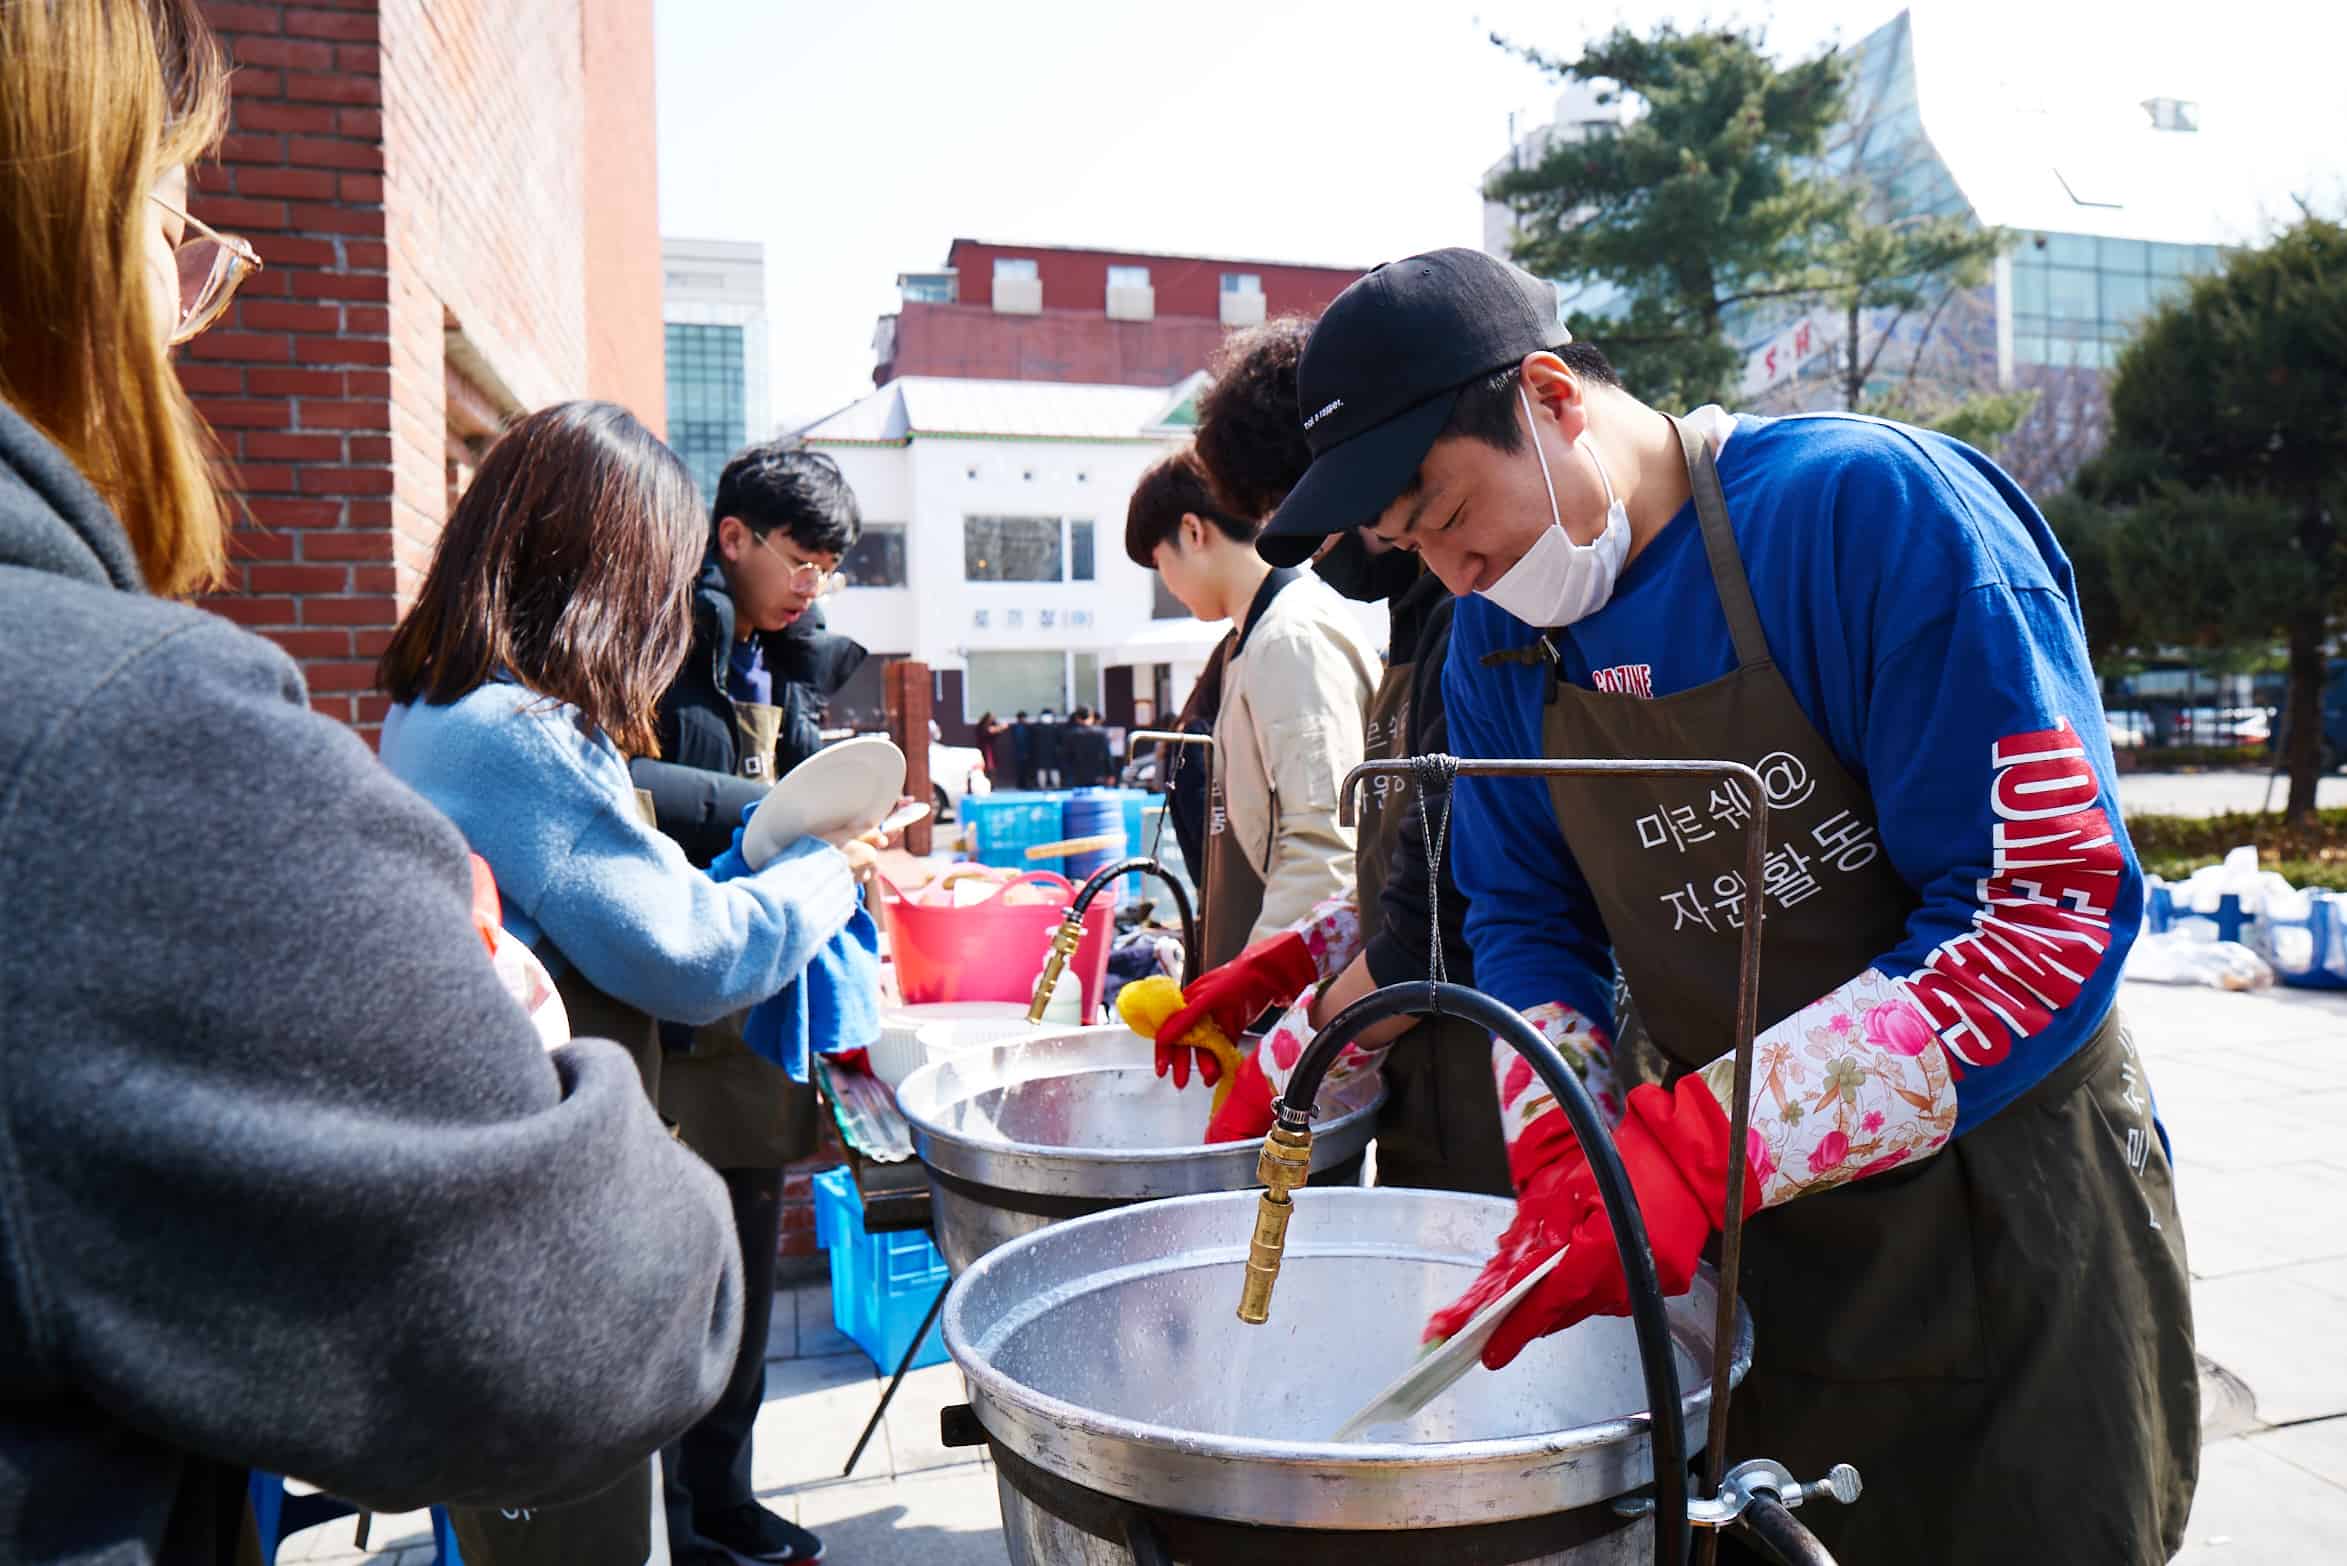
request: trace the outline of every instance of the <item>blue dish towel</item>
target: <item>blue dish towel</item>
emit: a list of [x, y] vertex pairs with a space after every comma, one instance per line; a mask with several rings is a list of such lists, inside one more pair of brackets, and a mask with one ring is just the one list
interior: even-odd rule
[[[797, 1083], [810, 1081], [809, 1050], [830, 1054], [871, 1046], [880, 1034], [879, 997], [880, 961], [877, 927], [861, 900], [849, 921], [816, 955], [791, 984], [751, 1009], [743, 1023], [743, 1040], [754, 1052], [784, 1068]], [[741, 852], [742, 829], [737, 828], [732, 846], [709, 867], [712, 879], [722, 881], [749, 873]]]

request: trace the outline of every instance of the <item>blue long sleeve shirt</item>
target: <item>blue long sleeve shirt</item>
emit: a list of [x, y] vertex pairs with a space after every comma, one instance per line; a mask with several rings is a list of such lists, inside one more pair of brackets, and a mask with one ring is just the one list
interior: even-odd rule
[[[1870, 966], [1907, 984], [1956, 1068], [1959, 1136], [2011, 1101], [2081, 1047], [2107, 1012], [2142, 912], [2142, 877], [2121, 823], [2107, 734], [2070, 567], [2034, 505], [1988, 458], [1931, 432], [1843, 414], [1773, 419], [1741, 417], [1718, 455], [1718, 473], [1770, 653], [1804, 714], [1874, 802], [1883, 852], [1920, 899], [1900, 942]], [[1459, 778], [1453, 850], [1479, 986], [1517, 1009], [1560, 1000], [1609, 1028], [1613, 962], [1604, 923], [1538, 780]], [[1552, 636], [1564, 677], [1577, 686], [1659, 698], [1730, 674], [1737, 661], [1689, 502], [1628, 566], [1603, 609]], [[1444, 681], [1452, 742], [1463, 757], [1540, 757], [1547, 661], [1482, 663], [1486, 652], [1527, 646], [1540, 635], [1479, 596], [1460, 602]]]
[[496, 876], [506, 928], [560, 972], [567, 963], [605, 993], [658, 1018], [700, 1025], [763, 1001], [792, 982], [857, 909], [855, 882], [843, 855], [818, 839], [800, 839], [758, 872], [720, 883], [692, 865], [675, 842], [648, 825], [637, 810], [625, 758], [607, 736], [582, 730], [577, 708], [543, 699], [517, 684], [497, 680], [448, 705], [395, 705], [385, 719], [380, 749], [384, 764], [449, 817]]

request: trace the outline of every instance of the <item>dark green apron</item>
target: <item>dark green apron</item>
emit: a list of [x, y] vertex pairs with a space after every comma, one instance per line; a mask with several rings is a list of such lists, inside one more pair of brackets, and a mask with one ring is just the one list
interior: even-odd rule
[[[1424, 1018], [1394, 1043], [1381, 1068], [1387, 1096], [1376, 1123], [1377, 1177], [1379, 1185], [1512, 1195], [1504, 1142], [1492, 1133], [1500, 1117], [1488, 1031], [1455, 1018]], [[1363, 780], [1356, 852], [1357, 888], [1361, 937], [1366, 944], [1382, 930], [1381, 891], [1402, 846], [1401, 832], [1408, 812], [1417, 809], [1415, 781], [1405, 776], [1383, 775]], [[1392, 759], [1406, 755], [1413, 663], [1390, 661], [1367, 710], [1364, 760]]]
[[[658, 1103], [663, 1115], [679, 1128], [680, 1137], [712, 1167], [720, 1169], [777, 1169], [814, 1151], [819, 1121], [813, 1085], [795, 1082], [782, 1068], [752, 1051], [742, 1039], [746, 1010], [694, 1030], [691, 1050], [672, 1050], [663, 1062]], [[780, 706], [735, 700], [739, 776], [772, 783], [776, 776], [776, 748], [784, 715]]]
[[[450, 1516], [467, 1566], [665, 1566], [668, 1557], [658, 1469], [649, 1458], [601, 1492], [575, 1502], [529, 1509], [450, 1508]], [[657, 1022], [650, 1015], [603, 992], [565, 960], [556, 983], [575, 1038], [607, 1038], [622, 1045], [636, 1063], [648, 1100], [661, 1105], [664, 1059]], [[649, 799], [638, 790], [637, 803], [648, 822], [651, 818]]]
[[[1867, 1492], [1855, 1507], [1811, 1506], [1799, 1515], [1846, 1566], [1935, 1562], [2161, 1562], [2179, 1549], [2197, 1467], [2198, 1403], [2183, 1234], [2142, 1068], [2115, 1010], [2073, 1057], [1995, 1116], [1928, 1159], [1758, 1213], [1745, 1229], [1742, 1287], [1755, 1321], [1755, 1364], [1731, 1404], [1729, 1457], [1775, 1457], [1806, 1480], [1845, 1460], [1860, 1468]], [[1727, 784], [1555, 778], [1550, 789], [1560, 829], [1595, 898], [1654, 1043], [1683, 1073], [1730, 1050], [1738, 936], [1752, 896], [1767, 897], [1759, 1021], [1764, 1028], [1839, 986], [1897, 943], [1918, 898], [1874, 847], [1872, 802], [1807, 719], [1770, 658], [1706, 442], [1679, 425], [1705, 550], [1740, 665], [1723, 679], [1654, 700], [1552, 682], [1543, 735], [1549, 756], [1582, 758], [1721, 758], [1752, 764], [1769, 790], [1771, 864], [1764, 889], [1742, 885], [1744, 800]]]
[[[1226, 796], [1227, 766], [1219, 731], [1227, 710], [1216, 714], [1216, 739], [1206, 821], [1205, 884], [1200, 890], [1202, 958], [1198, 966], [1201, 973], [1221, 966], [1242, 953], [1261, 914], [1264, 888], [1263, 869], [1250, 861], [1229, 824]], [[1293, 569], [1275, 570], [1262, 585], [1243, 622], [1228, 641], [1229, 651], [1223, 662], [1226, 688], [1229, 664], [1236, 661], [1270, 601], [1301, 573]], [[1277, 802], [1275, 789], [1272, 798], [1272, 846], [1276, 852]]]
[[1262, 875], [1243, 850], [1229, 825], [1224, 793], [1224, 769], [1218, 757], [1209, 789], [1205, 859], [1205, 884], [1201, 890], [1201, 944], [1204, 949], [1199, 968], [1202, 973], [1223, 965], [1241, 953], [1261, 912], [1264, 883]]

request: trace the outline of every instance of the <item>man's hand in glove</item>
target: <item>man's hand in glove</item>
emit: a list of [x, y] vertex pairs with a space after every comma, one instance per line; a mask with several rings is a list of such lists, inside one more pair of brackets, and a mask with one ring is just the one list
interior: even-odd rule
[[[1592, 1315], [1628, 1315], [1627, 1285], [1609, 1218], [1585, 1157], [1560, 1110], [1552, 1110], [1524, 1132], [1510, 1156], [1519, 1191], [1517, 1215], [1474, 1285], [1427, 1323], [1426, 1339], [1446, 1338], [1560, 1247], [1570, 1247], [1565, 1260], [1509, 1313], [1482, 1352], [1485, 1367], [1501, 1369], [1535, 1338], [1565, 1329]], [[1647, 1229], [1662, 1291], [1668, 1297], [1687, 1291], [1706, 1240], [1723, 1216], [1730, 1126], [1702, 1079], [1689, 1076], [1670, 1091], [1650, 1086], [1632, 1090], [1615, 1140]], [[1760, 1205], [1760, 1183], [1748, 1174], [1743, 1195], [1747, 1216]]]
[[1184, 1005], [1165, 1020], [1154, 1035], [1156, 1072], [1161, 1078], [1171, 1072], [1177, 1087], [1186, 1086], [1195, 1053], [1201, 1079], [1210, 1086], [1219, 1079], [1219, 1069], [1209, 1057], [1179, 1043], [1198, 1021], [1212, 1019], [1234, 1043], [1260, 1013], [1273, 1006], [1285, 1007], [1316, 981], [1318, 974], [1305, 939], [1292, 931], [1259, 941], [1226, 964], [1207, 973], [1184, 989]]

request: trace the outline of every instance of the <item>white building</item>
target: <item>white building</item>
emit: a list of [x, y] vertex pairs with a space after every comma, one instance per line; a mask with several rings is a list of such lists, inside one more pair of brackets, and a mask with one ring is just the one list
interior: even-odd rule
[[663, 315], [666, 343], [668, 441], [690, 468], [705, 500], [710, 499], [725, 462], [754, 438], [763, 438], [770, 430], [769, 334], [762, 244], [664, 237], [663, 244]]
[[[941, 721], [1090, 705], [1116, 727], [1164, 721], [1180, 706], [1228, 625], [1199, 623], [1124, 553], [1123, 536], [1130, 494], [1142, 471], [1189, 437], [1197, 375], [1169, 388], [913, 377], [893, 381], [800, 432], [807, 446], [835, 459], [859, 496], [866, 534], [842, 565], [852, 584], [824, 603], [827, 622], [883, 658], [915, 657], [936, 671]], [[1384, 613], [1364, 605], [1363, 616], [1382, 643]]]
[[[1629, 110], [1623, 101], [1602, 102], [1597, 88], [1578, 80], [1568, 80], [1556, 103], [1552, 122], [1516, 131], [1514, 113], [1510, 115], [1511, 145], [1509, 152], [1484, 171], [1485, 188], [1505, 173], [1537, 168], [1554, 149], [1612, 133], [1626, 122]], [[1517, 225], [1506, 203], [1486, 199], [1483, 206], [1483, 250], [1488, 255], [1509, 259]]]
[[[1151, 719], [1185, 694], [1224, 629], [1201, 625], [1157, 593], [1155, 575], [1126, 559], [1122, 544], [1127, 502], [1141, 472], [1187, 437], [1191, 386], [1144, 387], [910, 377], [893, 381], [800, 432], [808, 447], [834, 457], [858, 495], [866, 534], [844, 566], [851, 584], [824, 605], [828, 624], [885, 658], [913, 657], [955, 677], [939, 681], [941, 698], [960, 685], [959, 717], [1093, 706], [1121, 717], [1135, 699], [1149, 701]], [[1120, 667], [1121, 702], [1111, 703], [1106, 670]]]

